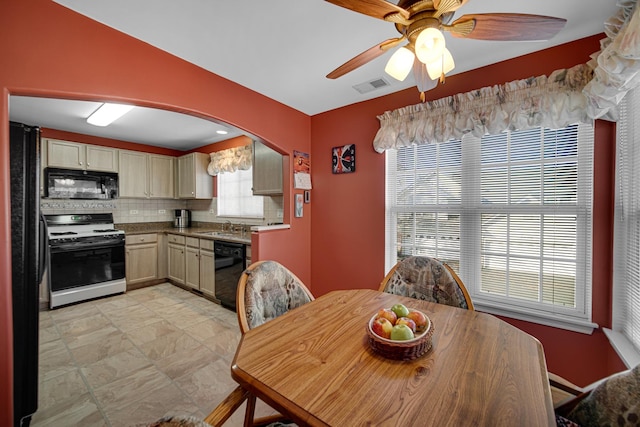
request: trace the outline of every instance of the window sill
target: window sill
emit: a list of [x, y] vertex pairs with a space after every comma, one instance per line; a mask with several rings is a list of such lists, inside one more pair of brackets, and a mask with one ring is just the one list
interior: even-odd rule
[[603, 330], [613, 348], [615, 349], [618, 355], [628, 368], [630, 369], [640, 364], [640, 354], [630, 341], [621, 333], [603, 327]]
[[475, 310], [492, 314], [543, 325], [544, 325], [586, 334], [592, 334], [593, 330], [598, 328], [598, 325], [589, 321], [581, 320], [560, 315], [551, 316], [546, 314], [542, 315], [538, 312], [530, 310], [518, 309], [511, 308], [507, 309], [503, 306], [498, 305], [485, 302], [478, 302], [474, 301]]

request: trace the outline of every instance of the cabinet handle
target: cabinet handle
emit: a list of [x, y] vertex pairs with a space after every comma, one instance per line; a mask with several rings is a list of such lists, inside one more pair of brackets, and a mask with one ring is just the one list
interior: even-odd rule
[[144, 242], [142, 241], [146, 240], [144, 238], [140, 238], [140, 241]]
[[87, 167], [91, 166], [90, 165], [89, 161], [88, 163], [87, 161]]
[[81, 161], [80, 160], [79, 165], [83, 165], [83, 162]]

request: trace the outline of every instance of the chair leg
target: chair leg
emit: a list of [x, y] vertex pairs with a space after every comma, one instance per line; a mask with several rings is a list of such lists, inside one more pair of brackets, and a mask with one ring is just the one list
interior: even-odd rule
[[205, 418], [205, 422], [215, 427], [222, 426], [228, 419], [249, 396], [249, 392], [244, 389], [240, 386], [238, 386]]
[[254, 424], [254, 416], [256, 404], [256, 398], [254, 394], [249, 394], [247, 398], [247, 402], [245, 415], [244, 426], [247, 427], [252, 427]]

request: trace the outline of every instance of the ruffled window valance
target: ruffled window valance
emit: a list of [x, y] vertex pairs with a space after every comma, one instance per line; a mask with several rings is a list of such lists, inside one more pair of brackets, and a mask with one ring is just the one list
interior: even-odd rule
[[213, 176], [219, 173], [230, 172], [234, 172], [237, 170], [248, 170], [252, 165], [252, 144], [249, 145], [228, 149], [210, 153], [211, 161], [207, 169], [209, 174]]
[[397, 148], [414, 144], [434, 143], [447, 141], [452, 138], [459, 139], [468, 132], [480, 138], [487, 133], [493, 134], [508, 130], [523, 129], [540, 126], [559, 128], [578, 122], [591, 123], [586, 113], [586, 98], [581, 91], [594, 75], [592, 70], [587, 64], [581, 64], [571, 68], [554, 71], [549, 77], [543, 76], [511, 82], [456, 95], [387, 112], [378, 117], [381, 126], [374, 140], [374, 149], [381, 153], [390, 148]]
[[636, 6], [638, 0], [618, 0], [617, 4], [620, 8], [617, 14], [608, 19], [604, 26], [607, 37], [601, 41], [601, 50], [592, 55], [592, 60], [588, 63], [594, 70], [594, 78], [583, 90], [588, 100], [587, 113], [594, 119], [599, 118], [616, 121], [618, 117], [618, 105], [628, 91], [640, 85], [640, 11]]

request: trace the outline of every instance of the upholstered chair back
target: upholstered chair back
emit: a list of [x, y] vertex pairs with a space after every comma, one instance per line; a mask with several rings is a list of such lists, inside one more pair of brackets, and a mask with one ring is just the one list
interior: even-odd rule
[[249, 266], [245, 271], [239, 281], [237, 299], [237, 313], [242, 333], [261, 325], [295, 308], [314, 300], [313, 295], [298, 277], [281, 264], [275, 261], [260, 261]]
[[466, 309], [473, 310], [473, 303], [462, 281], [449, 266], [434, 258], [419, 256], [410, 256], [399, 261], [391, 270], [382, 282], [379, 290], [384, 292]]

